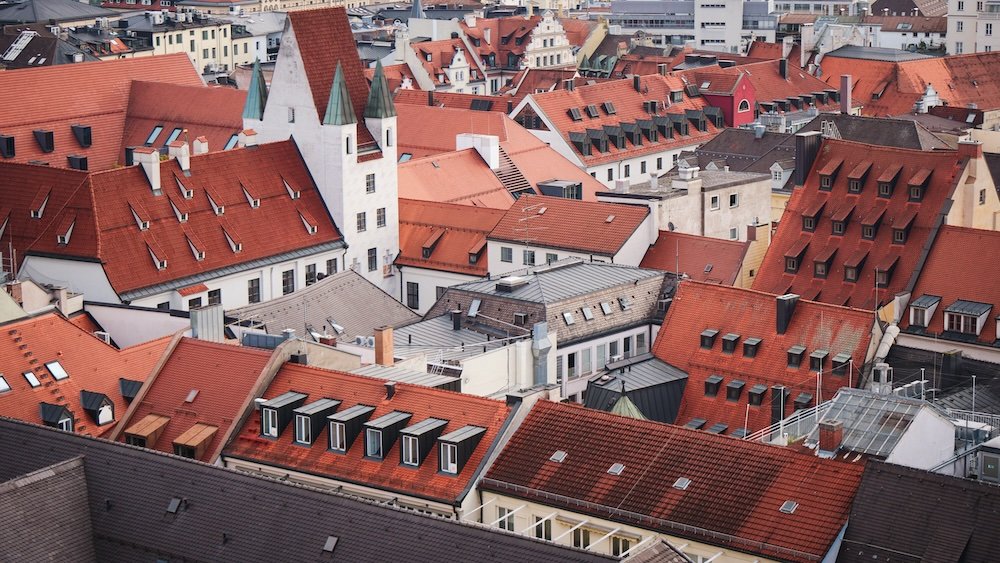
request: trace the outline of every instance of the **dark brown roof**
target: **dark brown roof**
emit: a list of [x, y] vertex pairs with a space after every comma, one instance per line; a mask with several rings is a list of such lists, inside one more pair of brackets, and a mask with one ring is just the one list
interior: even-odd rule
[[1000, 541], [997, 531], [997, 523], [1000, 512], [1000, 486], [879, 462], [869, 462], [850, 513], [849, 523], [837, 563], [863, 563], [978, 562], [994, 561]]

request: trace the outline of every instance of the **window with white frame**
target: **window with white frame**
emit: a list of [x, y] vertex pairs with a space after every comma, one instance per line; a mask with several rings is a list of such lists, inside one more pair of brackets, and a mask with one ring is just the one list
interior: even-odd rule
[[573, 546], [578, 548], [585, 549], [589, 548], [591, 541], [591, 534], [589, 529], [578, 527], [573, 532]]
[[625, 553], [628, 552], [631, 547], [631, 539], [619, 536], [613, 536], [611, 541], [612, 547], [612, 556], [620, 556]]
[[329, 437], [330, 441], [329, 448], [334, 451], [341, 452], [346, 452], [346, 432], [344, 423], [331, 422], [329, 428]]
[[719, 196], [715, 195], [713, 195], [710, 199], [710, 209], [714, 210], [718, 210], [720, 207], [720, 200]]
[[419, 442], [416, 436], [402, 436], [402, 464], [415, 467], [419, 465]]
[[371, 457], [382, 458], [383, 456], [381, 431], [369, 428], [370, 429], [366, 429], [366, 456]]
[[366, 193], [370, 194], [375, 192], [376, 187], [375, 180], [375, 174], [371, 173], [366, 175]]
[[911, 307], [911, 320], [910, 324], [914, 326], [927, 327], [927, 309], [919, 307]]
[[69, 432], [73, 432], [74, 428], [73, 427], [73, 422], [72, 418], [68, 417], [63, 417], [57, 422], [57, 427], [61, 430]]
[[276, 438], [278, 433], [277, 411], [274, 409], [266, 408], [261, 410], [262, 425], [261, 432], [262, 435], [268, 437]]
[[535, 521], [534, 532], [534, 536], [539, 539], [550, 541], [552, 540], [552, 518], [545, 519], [544, 517], [535, 515], [534, 519]]
[[966, 334], [978, 334], [978, 321], [977, 317], [970, 315], [966, 315], [946, 312], [945, 316], [946, 330]]
[[729, 206], [730, 208], [734, 208], [738, 206], [739, 202], [739, 194], [737, 193], [731, 193], [733, 194], [729, 194]]
[[457, 446], [454, 444], [442, 443], [440, 446], [440, 453], [441, 465], [440, 470], [445, 473], [453, 474], [457, 474], [458, 470], [457, 455]]
[[513, 532], [514, 530], [514, 522], [513, 509], [502, 507], [498, 507], [497, 510], [498, 521], [497, 525], [499, 529], [501, 529]]
[[503, 262], [512, 263], [512, 247], [501, 247], [501, 261]]
[[302, 444], [311, 444], [311, 419], [307, 416], [297, 415], [295, 423], [295, 441]]

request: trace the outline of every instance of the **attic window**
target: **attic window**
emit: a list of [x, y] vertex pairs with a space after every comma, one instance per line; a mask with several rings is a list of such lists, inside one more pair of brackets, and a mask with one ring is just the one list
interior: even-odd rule
[[0, 375], [0, 393], [7, 392], [11, 390], [11, 388], [8, 383], [4, 377], [4, 376]]
[[729, 333], [723, 336], [722, 343], [722, 349], [723, 353], [730, 354], [734, 353], [735, 349], [740, 337], [740, 335], [732, 333]]
[[245, 186], [241, 186], [244, 194], [249, 204], [252, 209], [256, 209], [260, 207], [260, 199], [254, 197], [248, 190]]
[[579, 108], [573, 107], [568, 110], [568, 114], [573, 121], [582, 121], [582, 116]]
[[715, 339], [719, 331], [714, 329], [707, 329], [700, 334], [700, 347], [704, 349], [710, 349], [713, 347]]
[[834, 356], [832, 360], [832, 370], [833, 374], [842, 376], [846, 374], [851, 358], [849, 354], [845, 353], [841, 353]]
[[572, 312], [564, 312], [563, 315], [564, 320], [567, 326], [568, 325], [573, 325], [575, 322], [574, 316]]
[[794, 401], [794, 410], [798, 411], [809, 407], [812, 401], [813, 397], [810, 393], [805, 393], [803, 392], [798, 395]]
[[753, 337], [745, 339], [743, 347], [743, 353], [744, 357], [748, 358], [752, 358], [756, 356], [759, 346], [762, 341], [760, 338]]
[[815, 371], [822, 371], [825, 361], [825, 360], [829, 353], [825, 350], [815, 350], [810, 356], [810, 370]]
[[318, 232], [318, 226], [315, 221], [312, 217], [308, 217], [300, 210], [299, 215], [301, 220], [308, 234], [313, 235]]
[[182, 499], [175, 497], [170, 500], [167, 509], [167, 513], [172, 514], [176, 514], [181, 506]]
[[800, 367], [805, 348], [804, 346], [797, 345], [790, 348], [787, 352], [787, 366], [790, 368], [796, 368]]
[[470, 305], [467, 315], [468, 318], [474, 318], [478, 315], [481, 305], [482, 301], [479, 299], [474, 299]]
[[684, 426], [690, 429], [697, 430], [701, 429], [705, 425], [707, 421], [702, 418], [693, 418]]
[[323, 553], [333, 553], [338, 542], [338, 537], [330, 535], [326, 540], [323, 549]]
[[190, 249], [193, 255], [197, 261], [202, 261], [205, 257], [205, 251], [200, 248], [200, 243], [196, 243], [189, 235], [186, 239], [188, 243]]
[[174, 128], [164, 143], [164, 147], [170, 143], [174, 142], [179, 137], [182, 132], [182, 128]]
[[7, 135], [0, 135], [0, 155], [4, 158], [13, 158], [15, 155], [15, 140], [13, 136]]
[[299, 190], [293, 188], [287, 181], [283, 180], [283, 183], [285, 187], [287, 192], [292, 200], [300, 199], [301, 193]]
[[179, 178], [175, 175], [175, 180], [179, 190], [181, 194], [184, 199], [192, 199], [194, 195], [193, 190], [186, 188]]
[[749, 390], [748, 394], [749, 404], [752, 406], [759, 406], [763, 404], [763, 400], [767, 390], [766, 386], [762, 384], [756, 384]]
[[147, 146], [152, 146], [159, 135], [163, 129], [163, 125], [156, 125], [152, 130], [146, 140], [144, 144]]
[[57, 233], [57, 244], [62, 245], [68, 245], [70, 241], [75, 225], [75, 215], [63, 222], [69, 222], [68, 226], [64, 224], [60, 229], [60, 232]]
[[611, 314], [613, 309], [612, 308], [609, 302], [601, 302], [601, 308], [604, 315], [609, 315]]
[[225, 206], [218, 203], [206, 189], [206, 196], [208, 200], [214, 211], [215, 215], [220, 216], [225, 213]]
[[590, 321], [594, 319], [594, 315], [591, 308], [588, 306], [586, 306], [582, 308], [582, 312], [584, 317], [586, 321]]
[[595, 105], [591, 104], [586, 106], [585, 110], [589, 118], [599, 118], [599, 111]]
[[793, 514], [798, 507], [798, 503], [794, 501], [790, 500], [786, 500], [779, 509], [780, 512], [787, 514]]
[[31, 387], [34, 388], [38, 387], [41, 384], [37, 377], [34, 373], [30, 371], [25, 371], [23, 375]]
[[632, 304], [630, 299], [627, 297], [622, 297], [618, 299], [618, 301], [620, 306], [623, 311], [627, 311], [631, 309]]
[[554, 462], [561, 463], [565, 460], [568, 454], [562, 450], [557, 450], [550, 456], [549, 460]]
[[683, 91], [680, 90], [676, 91], [670, 91], [670, 101], [674, 103], [678, 103], [683, 101]]
[[723, 377], [719, 375], [712, 375], [705, 379], [705, 396], [712, 397], [717, 396], [720, 386], [723, 380]]
[[65, 369], [61, 365], [59, 361], [55, 361], [44, 364], [45, 366], [56, 381], [67, 379], [69, 376]]
[[39, 147], [42, 152], [49, 153], [54, 151], [54, 135], [52, 130], [33, 130], [34, 136]]
[[739, 401], [742, 391], [745, 386], [745, 382], [740, 380], [735, 380], [727, 384], [726, 397], [728, 401]]
[[129, 206], [134, 218], [140, 231], [144, 231], [149, 229], [150, 225], [149, 221], [142, 218], [136, 208], [130, 204]]
[[238, 143], [239, 135], [234, 133], [226, 143], [223, 150], [229, 150], [235, 147]]
[[602, 107], [607, 115], [612, 115], [616, 114], [616, 109], [612, 102], [608, 101], [602, 103]]
[[608, 470], [607, 472], [612, 475], [621, 475], [625, 467], [622, 463], [614, 463]]
[[50, 191], [46, 190], [38, 195], [32, 205], [32, 209], [30, 211], [30, 217], [34, 219], [41, 219], [43, 215], [50, 196]]
[[692, 482], [689, 478], [684, 477], [680, 477], [673, 483], [672, 487], [679, 490], [685, 490], [689, 487]]

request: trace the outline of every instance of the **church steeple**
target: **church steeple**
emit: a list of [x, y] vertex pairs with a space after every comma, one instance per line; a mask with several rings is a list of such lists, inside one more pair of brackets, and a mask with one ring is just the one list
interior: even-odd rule
[[323, 120], [323, 125], [345, 125], [357, 122], [357, 118], [348, 92], [342, 66], [338, 60], [334, 80], [331, 89], [325, 116]]
[[384, 68], [379, 60], [376, 65], [375, 72], [364, 113], [364, 118], [370, 118], [381, 119], [389, 117], [393, 117], [397, 115], [389, 90], [388, 84], [384, 74]]
[[251, 78], [242, 118], [247, 119], [262, 120], [266, 104], [268, 92], [260, 65], [259, 59], [255, 59], [252, 70]]

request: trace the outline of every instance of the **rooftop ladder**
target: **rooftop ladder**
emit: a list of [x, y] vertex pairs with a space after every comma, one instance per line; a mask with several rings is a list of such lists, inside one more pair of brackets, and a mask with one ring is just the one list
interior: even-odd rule
[[494, 173], [504, 186], [516, 199], [523, 193], [535, 193], [530, 183], [517, 167], [504, 149], [499, 147], [500, 166]]

